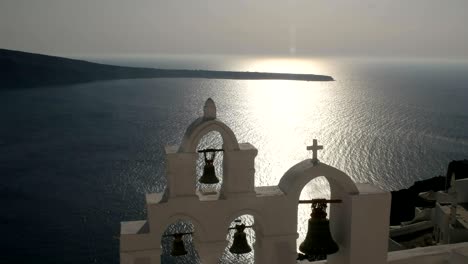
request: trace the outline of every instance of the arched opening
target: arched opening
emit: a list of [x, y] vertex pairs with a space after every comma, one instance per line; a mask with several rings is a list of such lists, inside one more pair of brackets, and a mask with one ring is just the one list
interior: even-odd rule
[[[196, 263], [200, 263], [200, 259], [195, 247], [193, 234], [186, 234], [189, 233], [194, 233], [195, 229], [193, 223], [187, 220], [179, 220], [169, 225], [164, 232], [161, 239], [162, 254], [161, 257], [161, 263], [170, 264], [181, 264]], [[182, 240], [187, 254], [178, 256], [172, 256], [171, 252], [173, 249], [174, 236], [172, 235], [184, 233], [185, 235], [182, 236]]]
[[[251, 264], [255, 263], [255, 257], [254, 248], [256, 235], [254, 223], [254, 217], [249, 214], [244, 214], [234, 219], [230, 224], [228, 228], [232, 228], [240, 224], [244, 224], [247, 228], [243, 229], [246, 236], [247, 242], [251, 249], [251, 252], [243, 254], [234, 254], [229, 251], [232, 246], [234, 241], [234, 236], [236, 232], [236, 229], [229, 229], [226, 238], [228, 245], [225, 250], [221, 258], [221, 264]], [[240, 220], [240, 222], [235, 222], [238, 221]]]
[[[223, 167], [224, 156], [222, 151], [218, 151], [216, 152], [206, 153], [206, 157], [209, 159], [214, 159], [213, 163], [216, 177], [219, 179], [219, 182], [215, 184], [206, 184], [200, 183], [200, 179], [204, 173], [205, 159], [205, 153], [199, 153], [199, 155], [196, 164], [196, 187], [197, 193], [200, 197], [203, 196], [219, 195], [223, 181]], [[197, 150], [210, 149], [223, 149], [223, 139], [221, 135], [218, 131], [210, 131], [203, 136], [200, 140], [197, 146]]]
[[[306, 184], [302, 190], [300, 196], [299, 200], [309, 200], [321, 198], [330, 199], [330, 185], [327, 179], [323, 176], [320, 176], [313, 179]], [[297, 226], [298, 238], [296, 243], [296, 247], [299, 253], [299, 247], [301, 243], [305, 240], [307, 234], [308, 228], [308, 221], [311, 217], [310, 215], [312, 211], [310, 202], [303, 204], [298, 204], [298, 221]], [[327, 207], [327, 213], [329, 217], [329, 207]]]
[[[297, 203], [305, 186], [314, 179], [324, 176], [321, 183], [322, 187], [318, 187], [310, 189], [307, 188], [303, 197], [310, 193], [312, 194], [314, 189], [318, 191], [320, 195], [325, 195], [328, 190], [330, 194], [326, 198], [330, 197], [333, 203], [327, 205], [327, 210], [325, 212], [321, 210], [322, 206], [317, 205], [316, 217], [313, 225], [317, 231], [330, 229], [330, 234], [335, 243], [330, 239], [328, 239], [327, 252], [336, 252], [337, 245], [339, 250], [333, 258], [346, 253], [341, 252], [340, 247], [348, 248], [351, 235], [349, 231], [349, 225], [352, 215], [349, 210], [350, 202], [353, 202], [350, 198], [351, 195], [359, 194], [358, 188], [348, 175], [341, 171], [335, 168], [323, 163], [314, 164], [311, 160], [304, 160], [291, 167], [284, 175], [277, 186], [289, 197], [291, 203]], [[327, 211], [330, 222], [322, 221]], [[306, 227], [300, 227], [299, 233], [306, 234]], [[320, 234], [323, 238], [330, 238], [328, 234]], [[324, 182], [328, 182], [329, 188], [324, 187]], [[323, 254], [319, 252], [317, 254], [309, 252], [314, 256]], [[309, 249], [314, 243], [308, 243]], [[301, 219], [305, 219], [305, 211]], [[296, 244], [300, 247], [299, 240]], [[308, 240], [312, 242], [319, 240]], [[310, 207], [304, 207], [309, 209], [310, 214]], [[300, 217], [297, 211], [296, 215]]]
[[[298, 200], [303, 201], [309, 201], [315, 199], [325, 199], [329, 200], [331, 195], [330, 184], [325, 176], [320, 176], [313, 179], [306, 184], [302, 190]], [[312, 208], [312, 203], [299, 203], [297, 213], [297, 229], [298, 237], [296, 241], [296, 246], [298, 254], [305, 254], [300, 251], [300, 246], [305, 240], [310, 227], [309, 226], [309, 219], [311, 218]], [[330, 219], [330, 204], [327, 204], [326, 212], [327, 214], [327, 218]], [[326, 259], [326, 256], [322, 256], [313, 260], [321, 260]]]

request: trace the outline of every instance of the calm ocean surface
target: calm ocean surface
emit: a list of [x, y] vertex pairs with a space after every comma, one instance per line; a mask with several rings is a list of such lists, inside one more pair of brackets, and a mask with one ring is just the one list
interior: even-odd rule
[[[186, 79], [146, 79], [109, 81], [66, 86], [10, 91], [0, 89], [0, 227], [2, 231], [0, 263], [118, 263], [120, 221], [146, 219], [144, 193], [162, 191], [165, 185], [163, 147], [168, 144], [180, 144], [186, 126], [201, 114], [204, 101], [211, 96], [217, 104], [219, 118], [232, 128], [240, 142], [249, 142], [260, 150], [256, 160], [256, 185], [276, 185], [286, 169], [311, 155], [305, 148], [316, 137], [325, 149], [318, 154], [321, 161], [341, 169], [358, 182], [371, 182], [387, 190], [409, 187], [414, 181], [445, 174], [449, 161], [468, 158], [468, 62], [328, 59], [316, 59], [165, 56], [166, 57], [100, 58], [93, 61], [125, 65], [173, 68], [310, 73], [332, 75], [336, 82], [259, 81]], [[317, 179], [303, 190], [303, 197], [328, 196], [327, 182]], [[309, 208], [301, 206], [299, 233], [304, 236]], [[202, 145], [220, 145], [219, 136], [215, 134], [213, 139], [206, 137]], [[176, 261], [168, 257], [165, 263], [188, 263], [188, 256]], [[226, 263], [238, 261], [231, 256], [226, 255]]]

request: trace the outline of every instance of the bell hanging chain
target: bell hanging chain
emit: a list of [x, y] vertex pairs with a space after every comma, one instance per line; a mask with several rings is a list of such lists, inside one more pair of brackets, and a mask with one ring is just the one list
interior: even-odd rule
[[201, 153], [212, 152], [224, 152], [224, 149], [216, 149], [212, 148], [208, 148], [206, 149], [198, 150], [197, 152]]
[[189, 235], [189, 234], [191, 235], [195, 232], [185, 232], [181, 233], [177, 233], [164, 235], [161, 237], [172, 237], [180, 235], [182, 236], [185, 235]]
[[326, 214], [327, 203], [340, 203], [343, 201], [339, 199], [332, 199], [328, 200], [323, 198], [317, 198], [319, 199], [305, 200], [299, 200], [299, 204], [311, 204], [312, 212], [310, 216], [315, 219], [326, 219], [327, 213]]
[[240, 219], [236, 219], [234, 222], [237, 224], [236, 225], [235, 227], [231, 227], [227, 229], [230, 230], [237, 229], [238, 227], [243, 225], [245, 230], [246, 227], [247, 228], [252, 228], [253, 226], [254, 225], [245, 226], [244, 224], [240, 225], [236, 223], [240, 223], [241, 223], [241, 220]]
[[340, 199], [332, 199], [328, 200], [323, 198], [317, 198], [319, 199], [303, 200], [299, 200], [298, 203], [301, 204], [307, 204], [324, 203], [342, 203], [342, 200]]
[[[238, 228], [236, 227], [232, 227], [228, 228], [228, 230], [235, 230]], [[248, 226], [244, 226], [244, 228], [252, 228], [253, 226], [254, 225], [250, 225]]]

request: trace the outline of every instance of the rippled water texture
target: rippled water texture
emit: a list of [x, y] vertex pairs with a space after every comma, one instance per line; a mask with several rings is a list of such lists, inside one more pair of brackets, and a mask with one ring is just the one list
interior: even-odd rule
[[[122, 80], [66, 86], [0, 92], [0, 206], [2, 210], [0, 225], [5, 239], [0, 239], [0, 263], [21, 263], [29, 261], [36, 263], [117, 263], [119, 221], [146, 219], [144, 193], [162, 191], [165, 185], [163, 147], [168, 144], [179, 144], [186, 127], [201, 114], [204, 101], [210, 96], [218, 106], [218, 117], [231, 127], [240, 142], [249, 142], [260, 150], [256, 159], [256, 185], [276, 185], [286, 169], [311, 155], [306, 149], [316, 137], [325, 149], [318, 154], [321, 161], [341, 169], [358, 182], [371, 182], [389, 191], [409, 186], [413, 181], [444, 174], [449, 161], [468, 158], [468, 63], [435, 62], [327, 60], [250, 59], [169, 59], [149, 60], [120, 58], [121, 63], [172, 68], [297, 72], [333, 75], [335, 82], [254, 81], [231, 80], [171, 79]], [[320, 178], [303, 190], [302, 198], [328, 196], [327, 182]], [[298, 232], [303, 238], [309, 208], [301, 206]], [[202, 144], [212, 145], [221, 144], [215, 135], [214, 139], [205, 138]]]

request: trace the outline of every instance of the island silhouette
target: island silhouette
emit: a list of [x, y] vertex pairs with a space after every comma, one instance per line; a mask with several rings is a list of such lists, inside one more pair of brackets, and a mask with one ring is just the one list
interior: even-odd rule
[[28, 88], [46, 86], [72, 84], [106, 80], [129, 79], [156, 78], [196, 78], [219, 79], [262, 80], [283, 80], [306, 81], [335, 81], [331, 76], [308, 74], [257, 72], [224, 71], [202, 70], [174, 69], [164, 69], [129, 67], [103, 64], [80, 60], [40, 54], [4, 49], [0, 49], [0, 89]]

